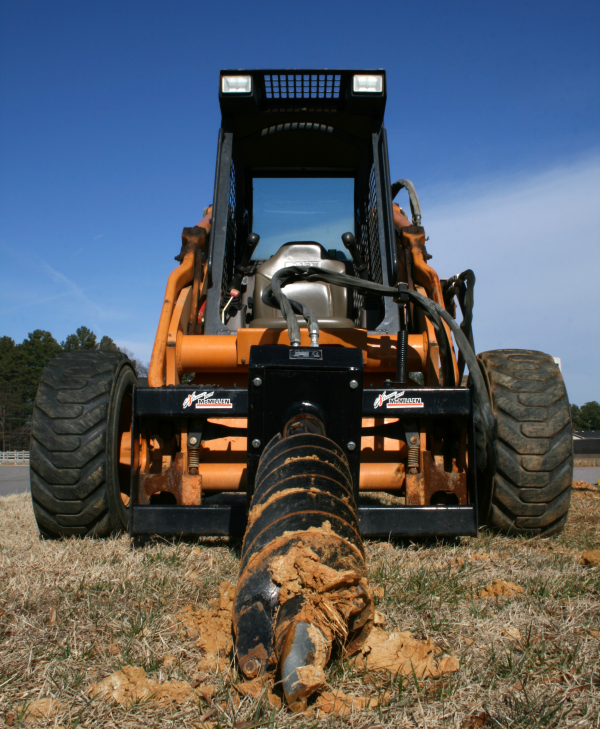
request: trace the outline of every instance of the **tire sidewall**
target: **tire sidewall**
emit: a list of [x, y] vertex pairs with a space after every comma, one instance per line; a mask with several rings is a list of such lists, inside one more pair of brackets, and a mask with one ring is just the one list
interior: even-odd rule
[[[487, 463], [485, 469], [481, 470], [477, 467], [477, 488], [478, 510], [478, 518], [479, 528], [489, 526], [492, 508], [495, 475], [496, 471], [496, 463], [495, 444], [497, 425], [494, 426], [494, 441], [487, 440]], [[488, 373], [484, 363], [478, 356], [477, 358], [480, 371], [484, 380], [492, 411], [494, 406], [493, 399], [493, 394], [490, 384]]]
[[122, 403], [124, 398], [128, 393], [132, 393], [133, 388], [137, 383], [137, 378], [134, 371], [129, 362], [125, 361], [120, 368], [115, 378], [110, 403], [107, 423], [106, 440], [106, 467], [107, 493], [113, 530], [127, 529], [129, 521], [129, 508], [124, 505], [121, 496], [119, 474], [118, 470], [120, 445], [119, 440], [119, 422]]

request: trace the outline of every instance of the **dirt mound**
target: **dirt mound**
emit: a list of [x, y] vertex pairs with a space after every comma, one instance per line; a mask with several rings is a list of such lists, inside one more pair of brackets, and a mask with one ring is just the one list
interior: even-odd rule
[[259, 699], [264, 694], [272, 707], [277, 708], [281, 708], [283, 702], [281, 698], [273, 692], [274, 681], [272, 676], [260, 676], [250, 681], [247, 681], [233, 686], [241, 696], [249, 696], [255, 699]]
[[482, 599], [489, 598], [499, 599], [500, 597], [504, 597], [508, 598], [524, 592], [524, 588], [514, 583], [497, 579], [492, 581], [492, 584], [485, 587], [480, 591], [477, 597]]
[[28, 724], [32, 723], [37, 719], [50, 719], [57, 713], [63, 710], [62, 705], [57, 700], [50, 698], [44, 698], [33, 701], [27, 705], [20, 705], [17, 710], [21, 720]]
[[591, 566], [600, 567], [600, 550], [587, 550], [582, 553], [580, 562], [585, 565]]
[[588, 495], [594, 495], [600, 497], [600, 485], [587, 482], [583, 480], [573, 481], [572, 487], [575, 492], [584, 492]]
[[202, 650], [202, 658], [197, 666], [198, 671], [207, 673], [211, 671], [222, 672], [229, 668], [233, 654], [232, 621], [233, 600], [236, 588], [230, 582], [222, 582], [220, 586], [220, 594], [217, 600], [212, 601], [211, 606], [206, 609], [200, 609], [191, 605], [186, 607], [174, 617], [185, 627], [188, 639], [198, 637], [195, 645]]
[[333, 692], [329, 691], [324, 691], [317, 699], [313, 707], [323, 713], [332, 714], [337, 717], [349, 715], [354, 711], [363, 711], [367, 709], [375, 709], [381, 704], [388, 702], [390, 697], [388, 692], [381, 700], [371, 697], [362, 697], [346, 694], [340, 691]]
[[[321, 563], [318, 556], [310, 548], [303, 546], [292, 550], [272, 563], [273, 581], [280, 585], [280, 596], [285, 595], [284, 601], [302, 593], [308, 600], [305, 609], [307, 621], [323, 630], [331, 638], [347, 638], [349, 620], [358, 609], [363, 610], [365, 596], [369, 594], [365, 579], [357, 573], [350, 571], [341, 572]], [[459, 661], [453, 656], [440, 656], [432, 640], [416, 640], [410, 633], [385, 631], [380, 627], [386, 618], [373, 610], [376, 624], [363, 646], [356, 646], [353, 651], [357, 667], [373, 671], [384, 670], [393, 674], [412, 675], [413, 671], [418, 678], [434, 677], [459, 670]], [[200, 610], [190, 604], [177, 615], [190, 638], [198, 637], [195, 645], [202, 649], [203, 656], [197, 667], [201, 671], [223, 671], [229, 668], [233, 653], [232, 632], [232, 609], [235, 586], [223, 581], [220, 587], [220, 596], [209, 609]], [[314, 706], [323, 712], [343, 715], [356, 709], [375, 708], [377, 701], [328, 691], [323, 666], [312, 665], [300, 670], [314, 672], [314, 676], [303, 676], [303, 681], [314, 684], [314, 692], [323, 691]], [[281, 700], [273, 691], [273, 683], [269, 677], [260, 677], [235, 687], [240, 694], [256, 698], [264, 692], [271, 706], [281, 706]], [[354, 592], [358, 586], [362, 595]]]
[[216, 686], [207, 686], [194, 690], [188, 682], [182, 681], [173, 681], [161, 683], [147, 678], [144, 669], [132, 666], [124, 666], [121, 670], [110, 675], [100, 682], [89, 687], [87, 692], [90, 697], [100, 697], [112, 700], [119, 704], [128, 706], [143, 702], [151, 701], [163, 704], [178, 704], [203, 698], [208, 701], [217, 691]]
[[356, 658], [356, 666], [370, 671], [385, 670], [395, 675], [399, 674], [408, 676], [413, 674], [413, 669], [418, 678], [436, 677], [443, 673], [450, 673], [459, 669], [459, 661], [453, 656], [435, 657], [439, 652], [431, 640], [417, 640], [408, 632], [388, 632], [380, 628], [375, 627]]

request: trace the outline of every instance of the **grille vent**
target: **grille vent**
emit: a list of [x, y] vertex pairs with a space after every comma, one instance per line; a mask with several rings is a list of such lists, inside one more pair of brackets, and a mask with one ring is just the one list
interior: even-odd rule
[[236, 176], [234, 163], [232, 161], [230, 171], [230, 183], [228, 197], [228, 209], [224, 261], [221, 288], [222, 295], [226, 300], [230, 284], [237, 261], [236, 250], [237, 226], [236, 203]]
[[266, 97], [270, 99], [338, 99], [340, 95], [341, 76], [336, 74], [266, 74], [264, 78]]

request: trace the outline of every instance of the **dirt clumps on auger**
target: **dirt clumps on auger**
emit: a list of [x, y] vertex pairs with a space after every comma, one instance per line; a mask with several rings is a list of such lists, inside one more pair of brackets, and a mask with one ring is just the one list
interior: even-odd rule
[[281, 682], [287, 703], [296, 711], [305, 707], [307, 698], [326, 686], [324, 669], [330, 658], [333, 644], [337, 641], [348, 654], [358, 651], [367, 638], [373, 625], [374, 605], [370, 589], [348, 462], [342, 450], [325, 436], [305, 433], [286, 438], [274, 437], [265, 450], [258, 469], [248, 528], [243, 545], [240, 578], [235, 596], [233, 616], [237, 655], [242, 673], [249, 679], [273, 671]]

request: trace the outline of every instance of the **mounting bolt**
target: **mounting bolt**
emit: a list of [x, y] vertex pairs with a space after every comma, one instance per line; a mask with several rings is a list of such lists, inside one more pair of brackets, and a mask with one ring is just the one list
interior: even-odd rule
[[243, 663], [242, 670], [246, 677], [253, 678], [257, 676], [259, 672], [260, 668], [260, 664], [255, 658], [249, 658]]
[[354, 441], [349, 441], [347, 444], [347, 448], [350, 452], [351, 451], [355, 450], [356, 446], [356, 445]]
[[411, 438], [410, 436], [409, 442], [414, 445], [415, 444], [417, 443], [417, 438], [416, 436], [412, 436]]
[[198, 440], [197, 437], [193, 436], [192, 435], [189, 439], [188, 443], [192, 446], [196, 446], [198, 444]]
[[350, 388], [354, 390], [358, 388], [358, 382], [355, 380], [351, 380], [349, 384]]
[[260, 387], [262, 384], [262, 379], [258, 377], [256, 377], [255, 379], [254, 377], [253, 383], [255, 387]]
[[254, 439], [252, 442], [252, 446], [255, 448], [259, 448], [261, 445], [261, 441], [258, 439]]

